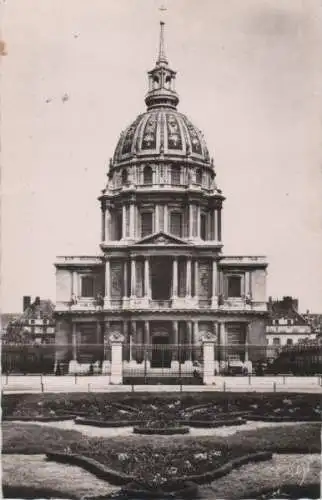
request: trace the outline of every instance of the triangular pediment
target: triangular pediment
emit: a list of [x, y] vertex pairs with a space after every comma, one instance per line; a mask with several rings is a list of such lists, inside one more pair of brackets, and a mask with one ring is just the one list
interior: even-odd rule
[[187, 242], [177, 237], [168, 234], [161, 231], [161, 232], [156, 233], [143, 238], [135, 243], [135, 245], [166, 245], [164, 246], [173, 245], [187, 245]]

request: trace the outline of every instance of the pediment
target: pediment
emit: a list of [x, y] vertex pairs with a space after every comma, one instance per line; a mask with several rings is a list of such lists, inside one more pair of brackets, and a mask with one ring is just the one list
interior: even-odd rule
[[187, 245], [187, 242], [181, 239], [168, 234], [163, 232], [159, 232], [152, 235], [147, 236], [135, 243], [135, 245], [166, 245], [164, 246], [173, 245]]

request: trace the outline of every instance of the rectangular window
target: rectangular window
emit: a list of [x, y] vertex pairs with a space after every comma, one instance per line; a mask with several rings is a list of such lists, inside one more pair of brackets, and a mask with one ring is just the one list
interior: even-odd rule
[[121, 240], [122, 238], [122, 216], [122, 211], [118, 211], [116, 214], [115, 221], [116, 225], [115, 230], [115, 239], [117, 240]]
[[276, 338], [278, 337], [274, 338], [273, 339], [273, 345], [280, 345], [280, 338]]
[[292, 345], [293, 343], [293, 339], [289, 338], [287, 340], [287, 345]]
[[177, 166], [173, 166], [171, 169], [171, 184], [174, 185], [180, 185], [180, 180], [181, 168]]
[[175, 236], [180, 237], [181, 237], [182, 231], [182, 214], [178, 212], [172, 212], [170, 216], [170, 233]]
[[207, 238], [206, 229], [207, 231], [206, 216], [205, 214], [201, 214], [201, 219], [200, 232], [201, 232], [200, 236], [202, 240], [206, 240]]
[[93, 297], [94, 295], [94, 281], [93, 277], [87, 276], [81, 278], [81, 293], [82, 297]]
[[241, 295], [241, 277], [239, 276], [229, 276], [228, 279], [228, 297], [240, 297]]
[[144, 237], [149, 235], [152, 234], [153, 230], [152, 212], [143, 212], [141, 215], [141, 236]]

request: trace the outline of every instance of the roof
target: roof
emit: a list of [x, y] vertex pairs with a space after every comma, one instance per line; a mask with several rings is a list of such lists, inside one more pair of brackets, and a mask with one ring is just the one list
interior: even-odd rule
[[38, 304], [35, 300], [24, 312], [23, 312], [19, 319], [24, 320], [43, 317], [44, 318], [51, 319], [53, 318], [54, 308], [54, 304], [49, 300], [40, 300]]
[[269, 304], [270, 320], [283, 319], [281, 318], [289, 319], [293, 319], [293, 324], [298, 325], [308, 325], [309, 323], [303, 315], [299, 313], [297, 309], [298, 305], [298, 301], [289, 297], [284, 297], [282, 300], [270, 301]]

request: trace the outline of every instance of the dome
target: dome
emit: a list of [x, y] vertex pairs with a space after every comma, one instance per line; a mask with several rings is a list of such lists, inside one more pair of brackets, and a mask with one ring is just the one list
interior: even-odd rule
[[166, 158], [179, 159], [187, 158], [209, 164], [210, 160], [208, 150], [202, 132], [192, 124], [188, 118], [174, 109], [164, 107], [157, 109], [152, 109], [138, 116], [134, 122], [122, 133], [117, 145], [114, 155], [113, 162], [114, 165], [125, 163], [134, 158], [140, 159], [149, 158], [162, 155]]

